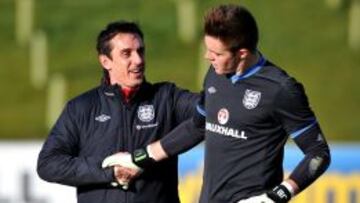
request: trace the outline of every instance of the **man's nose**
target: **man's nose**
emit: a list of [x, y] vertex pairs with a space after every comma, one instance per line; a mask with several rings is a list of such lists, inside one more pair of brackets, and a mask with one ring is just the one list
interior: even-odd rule
[[133, 58], [133, 62], [136, 64], [143, 64], [144, 62], [144, 56], [138, 53], [135, 53]]
[[206, 51], [204, 55], [204, 57], [205, 59], [211, 61], [215, 59], [213, 58], [211, 53], [208, 51]]

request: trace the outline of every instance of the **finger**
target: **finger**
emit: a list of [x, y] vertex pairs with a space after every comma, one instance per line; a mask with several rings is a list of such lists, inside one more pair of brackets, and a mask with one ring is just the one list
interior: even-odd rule
[[121, 164], [123, 161], [125, 164], [129, 164], [127, 163], [129, 158], [131, 161], [131, 155], [127, 152], [119, 152], [105, 158], [102, 163], [102, 168], [104, 168], [112, 166], [117, 164]]
[[136, 169], [131, 168], [127, 168], [123, 167], [122, 172], [123, 170], [123, 173], [131, 178], [133, 178], [139, 175], [140, 173], [140, 171]]
[[118, 183], [121, 185], [122, 189], [126, 190], [130, 187], [129, 186], [130, 183], [124, 180], [119, 179], [118, 182]]
[[128, 185], [129, 183], [127, 180], [123, 179], [118, 179], [118, 183], [121, 185]]
[[136, 169], [124, 167], [123, 166], [115, 165], [114, 168], [114, 172], [115, 176], [121, 178], [119, 177], [129, 178], [131, 179], [138, 176], [139, 174], [140, 176], [140, 171]]
[[117, 177], [121, 177], [127, 174], [128, 172], [128, 170], [126, 168], [119, 165], [115, 165], [114, 168], [114, 175]]

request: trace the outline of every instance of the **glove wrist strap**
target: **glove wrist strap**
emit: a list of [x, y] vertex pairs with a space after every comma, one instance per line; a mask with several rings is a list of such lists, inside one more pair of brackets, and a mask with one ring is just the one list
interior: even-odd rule
[[280, 184], [282, 185], [290, 192], [291, 196], [291, 197], [295, 196], [295, 192], [294, 189], [291, 184], [285, 181], [284, 181]]
[[292, 189], [291, 185], [290, 184], [286, 186], [285, 187], [284, 182], [282, 183], [271, 190], [272, 191], [267, 192], [267, 196], [275, 202], [278, 203], [286, 203], [291, 199], [292, 195], [292, 194], [287, 187], [289, 187], [289, 185]]

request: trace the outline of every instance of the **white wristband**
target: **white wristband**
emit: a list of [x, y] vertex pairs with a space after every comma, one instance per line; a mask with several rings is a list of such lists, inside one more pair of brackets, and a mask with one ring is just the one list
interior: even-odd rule
[[149, 157], [153, 159], [155, 158], [155, 157], [151, 150], [150, 149], [150, 145], [147, 145], [146, 150], [148, 154]]
[[284, 181], [280, 184], [282, 185], [290, 192], [292, 197], [295, 195], [295, 191], [292, 185], [286, 181]]

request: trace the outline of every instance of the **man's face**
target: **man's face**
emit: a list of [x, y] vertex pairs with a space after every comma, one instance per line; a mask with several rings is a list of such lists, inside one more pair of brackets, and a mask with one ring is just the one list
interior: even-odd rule
[[118, 84], [122, 86], [120, 87], [133, 88], [139, 86], [143, 82], [144, 78], [145, 65], [144, 52], [144, 45], [141, 37], [136, 34], [128, 33], [120, 33], [110, 40], [110, 46], [112, 47], [111, 58], [104, 55], [100, 55], [99, 59], [103, 67], [108, 70], [111, 84]]
[[206, 48], [205, 58], [211, 63], [214, 68], [216, 73], [221, 75], [236, 72], [237, 69], [239, 64], [240, 59], [239, 56], [231, 52], [230, 51], [223, 43], [220, 39], [211, 36], [205, 35], [204, 40]]

